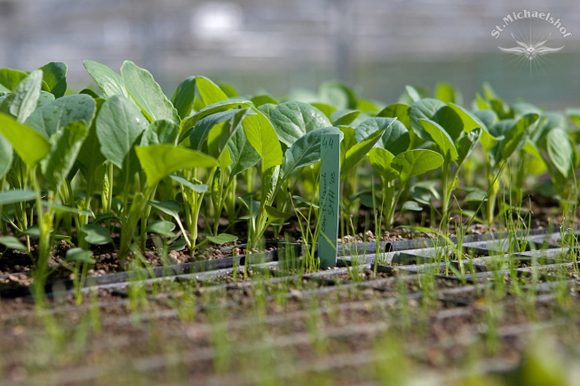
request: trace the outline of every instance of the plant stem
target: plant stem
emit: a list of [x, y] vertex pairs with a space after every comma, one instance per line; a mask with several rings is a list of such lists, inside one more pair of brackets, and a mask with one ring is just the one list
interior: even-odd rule
[[[52, 229], [52, 220], [53, 214], [51, 208], [47, 208], [47, 212], [44, 213], [41, 194], [42, 194], [39, 182], [36, 175], [36, 166], [31, 172], [31, 179], [36, 195], [37, 218], [39, 230], [39, 252], [34, 275], [34, 290], [36, 299], [39, 305], [43, 303], [44, 295], [44, 286], [46, 281], [48, 269], [48, 262], [50, 251], [50, 237]], [[52, 202], [52, 194], [49, 194], [49, 202]]]

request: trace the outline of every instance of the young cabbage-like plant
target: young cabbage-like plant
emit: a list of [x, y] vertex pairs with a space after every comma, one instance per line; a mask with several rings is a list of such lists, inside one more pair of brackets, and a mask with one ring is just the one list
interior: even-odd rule
[[[87, 127], [93, 119], [95, 103], [90, 97], [80, 96], [73, 100], [69, 99], [65, 101], [72, 104], [74, 112], [63, 111], [59, 108], [60, 99], [46, 104], [42, 107], [44, 114], [38, 118], [34, 114], [41, 92], [43, 72], [37, 69], [23, 79], [13, 91], [13, 98], [5, 98], [2, 104], [12, 116], [0, 113], [0, 132], [10, 144], [22, 162], [20, 166], [20, 174], [24, 171], [28, 174], [27, 180], [31, 181], [35, 193], [38, 224], [39, 252], [35, 277], [35, 287], [40, 297], [47, 273], [55, 216], [57, 212], [81, 213], [75, 208], [71, 208], [61, 205], [59, 198], [61, 191], [66, 184], [80, 149], [87, 134]], [[42, 188], [44, 182], [49, 187], [46, 202], [43, 198]], [[18, 177], [13, 175], [11, 184], [17, 185]], [[60, 114], [62, 119], [54, 120], [51, 114]], [[77, 107], [80, 112], [77, 117]]]
[[[451, 105], [462, 119], [466, 128], [473, 127], [479, 127], [483, 129], [480, 141], [483, 147], [486, 163], [485, 171], [488, 183], [487, 206], [486, 214], [488, 227], [492, 226], [495, 221], [495, 210], [496, 198], [499, 191], [501, 178], [511, 156], [523, 149], [527, 148], [528, 138], [534, 131], [539, 121], [539, 110], [528, 104], [522, 103], [515, 103], [513, 109], [498, 96], [488, 83], [484, 83], [483, 88], [484, 96], [477, 95], [474, 103], [476, 110], [469, 112], [458, 105]], [[521, 183], [524, 179], [520, 176], [516, 182]], [[516, 188], [521, 189], [521, 185]]]
[[540, 117], [535, 113], [529, 113], [517, 119], [507, 119], [501, 120], [492, 126], [489, 130], [498, 141], [496, 145], [488, 149], [484, 146], [487, 164], [486, 172], [490, 193], [488, 194], [487, 211], [487, 216], [488, 226], [491, 227], [495, 219], [494, 211], [497, 192], [499, 191], [499, 183], [504, 169], [512, 155], [523, 148], [527, 141], [527, 137]]
[[557, 193], [556, 197], [562, 210], [562, 214], [566, 220], [573, 219], [575, 210], [571, 210], [577, 206], [578, 188], [578, 182], [576, 176], [576, 168], [578, 167], [580, 160], [577, 147], [575, 142], [573, 136], [566, 128], [566, 123], [564, 118], [555, 116], [553, 112], [552, 114], [545, 114], [543, 121], [538, 127], [533, 136], [525, 143], [524, 150], [537, 159], [542, 160], [550, 175], [552, 183]]
[[[398, 216], [395, 216], [395, 212], [398, 202], [408, 183], [411, 177], [421, 175], [428, 171], [436, 169], [440, 167], [444, 160], [442, 156], [436, 152], [425, 149], [420, 149], [404, 151], [396, 155], [383, 148], [377, 147], [369, 151], [369, 160], [374, 170], [379, 174], [382, 184], [382, 203], [386, 229], [392, 227]], [[395, 182], [397, 179], [400, 181], [396, 186]]]
[[458, 105], [449, 104], [462, 120], [466, 133], [478, 128], [482, 129], [479, 140], [483, 147], [486, 163], [485, 171], [488, 184], [487, 205], [486, 215], [488, 227], [492, 226], [495, 221], [495, 204], [500, 185], [500, 179], [510, 157], [517, 151], [523, 147], [531, 127], [538, 120], [538, 115], [534, 113], [527, 114], [518, 119], [505, 119], [498, 122], [496, 113], [488, 109], [470, 112]]
[[188, 224], [190, 231], [190, 248], [194, 249], [197, 237], [197, 223], [201, 211], [205, 193], [210, 192], [210, 198], [214, 211], [214, 221], [212, 233], [212, 237], [218, 236], [218, 227], [222, 209], [225, 203], [226, 194], [229, 190], [235, 175], [248, 168], [255, 157], [248, 148], [242, 131], [242, 123], [254, 113], [250, 108], [228, 110], [208, 115], [198, 121], [189, 133], [189, 144], [192, 149], [208, 155], [218, 161], [206, 176], [206, 184], [200, 181], [201, 176], [194, 170], [181, 175], [188, 183], [178, 180], [182, 187], [182, 193], [188, 216]]
[[474, 128], [468, 132], [464, 132], [464, 124], [461, 118], [453, 108], [436, 99], [423, 99], [414, 103], [411, 109], [411, 119], [414, 130], [419, 137], [434, 144], [436, 150], [444, 159], [441, 170], [442, 196], [441, 203], [442, 207], [441, 212], [442, 219], [440, 227], [443, 232], [448, 231], [451, 208], [451, 197], [453, 192], [458, 185], [458, 175], [461, 167], [480, 139], [482, 128]]
[[[313, 164], [320, 161], [321, 136], [324, 134], [337, 133], [341, 134], [339, 129], [332, 127], [326, 127], [313, 130], [304, 135], [294, 142], [285, 152], [275, 185], [271, 187], [272, 196], [275, 197], [280, 189], [287, 185], [287, 181], [294, 171]], [[255, 230], [254, 246], [258, 246], [257, 245], [264, 232], [272, 222], [284, 217], [284, 213], [271, 207], [272, 200], [264, 207], [267, 219], [261, 227], [257, 227], [262, 223], [255, 221], [260, 219], [261, 207], [259, 208], [259, 212], [253, 216], [251, 220]]]
[[[244, 121], [244, 129], [248, 139], [251, 144], [262, 159], [262, 186], [259, 206], [251, 202], [247, 204], [250, 215], [249, 219], [250, 223], [251, 247], [256, 248], [268, 226], [278, 219], [283, 218], [285, 213], [272, 207], [273, 201], [282, 187], [288, 188], [288, 179], [295, 170], [311, 165], [320, 160], [320, 137], [323, 133], [332, 132], [338, 132], [337, 128], [323, 126], [331, 124], [324, 114], [309, 104], [297, 102], [279, 104], [271, 113], [272, 121], [259, 111], [256, 111], [257, 115], [250, 117]], [[280, 142], [284, 143], [288, 147], [283, 156]]]

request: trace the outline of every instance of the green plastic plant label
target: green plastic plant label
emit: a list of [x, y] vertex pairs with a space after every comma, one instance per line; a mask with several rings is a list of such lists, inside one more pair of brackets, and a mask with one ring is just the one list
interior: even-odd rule
[[320, 259], [320, 265], [321, 269], [325, 269], [336, 266], [337, 258], [338, 216], [340, 168], [340, 134], [323, 134], [321, 143], [320, 196], [321, 220], [321, 227], [318, 239], [318, 255]]

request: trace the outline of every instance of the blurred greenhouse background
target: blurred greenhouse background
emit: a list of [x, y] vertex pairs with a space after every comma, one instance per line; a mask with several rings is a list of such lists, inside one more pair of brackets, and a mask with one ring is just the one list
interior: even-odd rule
[[[217, 82], [231, 83], [243, 93], [268, 92], [275, 96], [288, 93], [297, 88], [314, 91], [322, 81], [333, 78], [350, 83], [364, 97], [393, 103], [407, 84], [432, 88], [439, 81], [449, 82], [461, 88], [468, 103], [484, 81], [489, 81], [501, 96], [509, 100], [519, 96], [548, 108], [580, 104], [580, 3], [576, 0], [557, 1], [460, 1], [426, 0], [409, 1], [353, 0], [241, 0], [217, 1], [164, 0], [0, 0], [0, 68], [9, 67], [29, 71], [51, 61], [64, 61], [69, 67], [69, 85], [78, 90], [92, 84], [82, 65], [82, 59], [91, 59], [108, 65], [117, 71], [125, 59], [150, 70], [169, 95], [179, 82], [191, 75], [205, 75]], [[548, 47], [565, 47], [560, 51], [531, 62], [500, 51], [497, 46], [510, 47], [517, 45], [511, 35], [525, 35], [529, 29], [532, 37], [549, 36]], [[548, 12], [560, 19], [572, 35], [564, 39], [556, 28], [544, 21], [520, 19], [496, 39], [490, 34], [506, 15], [526, 9]]]

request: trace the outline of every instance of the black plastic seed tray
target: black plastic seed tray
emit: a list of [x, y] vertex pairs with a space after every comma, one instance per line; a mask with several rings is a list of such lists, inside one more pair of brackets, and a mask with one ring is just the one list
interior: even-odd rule
[[[540, 264], [563, 264], [568, 263], [561, 258], [562, 253], [567, 253], [569, 249], [558, 244], [561, 237], [560, 233], [546, 233], [546, 230], [532, 230], [528, 232], [519, 232], [506, 239], [507, 234], [479, 235], [465, 236], [462, 241], [462, 251], [477, 257], [458, 261], [443, 240], [433, 239], [406, 240], [387, 242], [347, 243], [338, 246], [338, 266], [346, 267], [354, 265], [372, 269], [376, 264], [382, 270], [392, 270], [393, 266], [410, 273], [419, 273], [434, 269], [434, 264], [439, 264], [441, 271], [446, 269], [445, 261], [456, 270], [462, 263], [465, 269], [475, 269], [477, 278], [490, 276], [488, 262], [499, 257], [519, 264], [535, 261]], [[296, 262], [303, 254], [305, 246], [297, 243], [275, 242], [275, 249], [262, 253], [250, 254], [248, 264], [245, 263], [246, 256], [240, 256], [155, 268], [151, 271], [143, 270], [117, 273], [95, 277], [90, 277], [85, 280], [84, 287], [113, 288], [121, 287], [129, 282], [137, 280], [159, 280], [175, 278], [182, 280], [193, 280], [231, 273], [235, 268], [241, 270], [246, 265], [254, 267], [259, 264], [276, 267], [276, 271], [269, 271], [272, 276], [289, 276], [296, 273], [282, 271], [299, 266]], [[29, 286], [15, 286], [13, 287], [0, 289], [0, 297], [7, 298], [30, 296]], [[55, 289], [71, 291], [74, 284], [72, 280], [61, 280], [46, 284], [45, 290], [49, 294]], [[335, 272], [331, 270], [304, 276], [307, 278], [321, 276], [331, 276], [344, 273], [339, 271]], [[508, 255], [509, 245], [524, 246], [524, 250]], [[468, 273], [463, 279], [469, 281], [473, 280], [472, 273]], [[453, 273], [448, 266], [447, 271]], [[451, 241], [457, 240], [452, 236]]]

